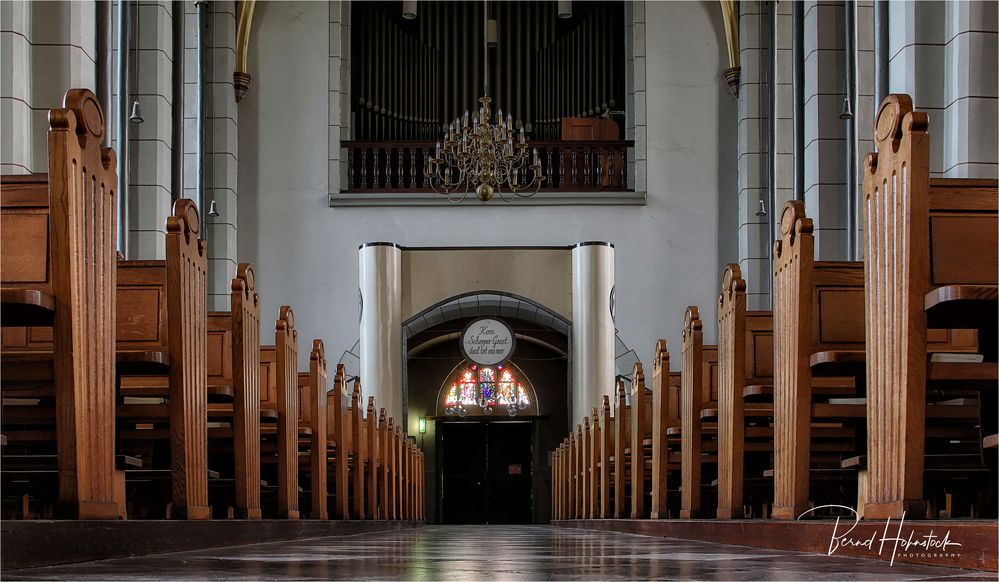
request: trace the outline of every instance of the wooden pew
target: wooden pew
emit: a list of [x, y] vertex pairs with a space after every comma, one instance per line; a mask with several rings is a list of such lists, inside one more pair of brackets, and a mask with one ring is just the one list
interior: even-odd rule
[[[994, 402], [996, 371], [997, 261], [999, 221], [997, 217], [997, 180], [941, 180], [929, 178], [929, 141], [927, 114], [913, 110], [911, 99], [905, 95], [889, 95], [880, 107], [876, 118], [874, 137], [878, 152], [867, 155], [864, 167], [864, 191], [866, 250], [865, 278], [866, 324], [866, 371], [868, 395], [868, 501], [863, 512], [867, 518], [878, 519], [925, 515], [923, 484], [927, 380], [945, 375], [968, 382], [986, 382], [985, 393], [993, 402], [987, 417], [995, 431]], [[926, 356], [932, 328], [979, 328], [978, 340], [986, 363], [950, 364], [938, 375]]]
[[[114, 355], [115, 337], [115, 251], [117, 176], [114, 150], [100, 147], [105, 135], [104, 116], [96, 96], [89, 90], [73, 89], [65, 94], [62, 107], [49, 110], [48, 176], [3, 176], [0, 198], [2, 253], [0, 260], [0, 322], [23, 329], [20, 350], [9, 344], [8, 330], [4, 330], [4, 381], [9, 380], [11, 357], [30, 356], [28, 329], [52, 328], [41, 337], [52, 346], [42, 348], [53, 369], [59, 515], [83, 519], [112, 519], [124, 517], [124, 475], [115, 469], [114, 421], [115, 413]], [[37, 361], [31, 367], [45, 366]]]
[[387, 490], [386, 501], [388, 509], [387, 519], [394, 520], [398, 519], [398, 471], [397, 444], [398, 436], [394, 419], [389, 416], [384, 446], [384, 457], [388, 466], [386, 473], [387, 478], [385, 483]]
[[652, 440], [651, 499], [651, 519], [666, 519], [668, 512], [667, 502], [669, 450], [667, 440], [667, 429], [675, 419], [670, 415], [669, 374], [670, 363], [668, 345], [665, 339], [659, 339], [656, 345], [652, 382], [652, 423], [651, 436]]
[[551, 477], [551, 508], [552, 506], [551, 516], [552, 520], [557, 520], [561, 519], [560, 510], [560, 472], [559, 468], [560, 464], [561, 444], [556, 447], [552, 453]]
[[234, 517], [242, 519], [261, 519], [260, 490], [260, 443], [261, 439], [260, 362], [260, 315], [259, 296], [255, 289], [255, 277], [252, 267], [247, 263], [240, 263], [231, 284], [231, 310], [226, 312], [209, 312], [208, 317], [208, 376], [209, 394], [217, 387], [230, 387], [232, 392], [232, 404], [208, 404], [214, 419], [218, 420], [225, 411], [230, 413], [227, 419], [231, 424], [231, 429], [220, 431], [208, 428], [210, 450], [212, 441], [220, 432], [225, 441], [231, 440], [233, 449], [234, 494]]
[[588, 415], [584, 420], [581, 434], [582, 438], [579, 450], [580, 459], [579, 488], [582, 493], [580, 497], [580, 517], [584, 519], [590, 519], [589, 510], [591, 493], [590, 484], [592, 439], [590, 423], [590, 419]]
[[382, 519], [379, 504], [378, 472], [379, 458], [378, 431], [376, 409], [373, 396], [369, 396], [368, 401], [366, 419], [364, 423], [367, 465], [365, 470], [366, 476], [366, 498], [368, 502], [368, 519]]
[[584, 516], [584, 486], [585, 482], [584, 467], [585, 456], [584, 452], [585, 448], [583, 429], [582, 423], [577, 424], [573, 448], [573, 457], [574, 467], [573, 478], [574, 500], [573, 512], [576, 519], [582, 519]]
[[[117, 267], [117, 358], [123, 393], [126, 385], [157, 389], [157, 378], [168, 377], [172, 494], [171, 512], [176, 517], [191, 519], [209, 519], [211, 514], [208, 504], [207, 427], [208, 390], [207, 385], [207, 260], [205, 242], [197, 239], [200, 226], [198, 211], [193, 201], [182, 199], [174, 203], [172, 215], [167, 218], [166, 261], [119, 261]], [[158, 405], [120, 405], [117, 416], [120, 422], [128, 423], [159, 420]], [[134, 431], [121, 438], [126, 441], [140, 431]]]
[[334, 494], [333, 515], [336, 519], [345, 520], [350, 517], [350, 510], [348, 489], [349, 485], [350, 448], [349, 443], [350, 428], [349, 405], [344, 364], [338, 364], [336, 370], [333, 383], [333, 391], [327, 398], [327, 410], [328, 414], [327, 427], [332, 442], [330, 450], [332, 469], [332, 476], [334, 483]]
[[631, 409], [627, 403], [625, 389], [623, 381], [618, 381], [614, 412], [615, 423], [614, 444], [613, 476], [614, 488], [614, 518], [624, 518], [626, 513], [625, 500], [625, 484], [630, 477], [630, 467], [625, 450], [631, 440]]
[[[275, 344], [271, 346], [261, 346], [260, 365], [261, 391], [261, 408], [275, 408], [278, 412], [276, 427], [276, 446], [266, 448], [274, 451], [273, 455], [262, 455], [262, 462], [270, 462], [276, 455], [277, 497], [277, 514], [279, 518], [299, 519], [298, 450], [299, 425], [297, 367], [297, 332], [295, 328], [293, 310], [288, 306], [281, 306], [275, 325]], [[263, 434], [272, 434], [270, 424], [261, 428]]]
[[328, 518], [327, 464], [328, 460], [327, 443], [328, 438], [327, 421], [327, 365], [323, 341], [319, 339], [314, 339], [310, 357], [310, 368], [308, 373], [299, 373], [299, 388], [303, 396], [300, 401], [302, 422], [312, 430], [309, 439], [309, 458], [308, 473], [311, 479], [310, 494], [310, 518], [324, 520]]
[[747, 386], [757, 387], [756, 393], [764, 387], [773, 389], [773, 325], [771, 311], [746, 311], [746, 287], [738, 264], [729, 264], [723, 274], [722, 289], [718, 302], [718, 504], [716, 515], [719, 519], [744, 518], [744, 465], [746, 457], [746, 430], [749, 419], [746, 414], [745, 390]]
[[[774, 243], [774, 271], [773, 275], [774, 305], [774, 463], [775, 492], [773, 517], [777, 519], [796, 519], [809, 507], [809, 459], [813, 408], [812, 395], [812, 371], [809, 365], [810, 356], [819, 352], [862, 349], [864, 333], [863, 310], [863, 264], [858, 262], [814, 261], [812, 220], [805, 216], [804, 203], [790, 200], [785, 206], [780, 220], [781, 238]], [[839, 411], [855, 416], [850, 405], [842, 405], [830, 414]]]
[[704, 351], [702, 327], [697, 307], [691, 306], [686, 309], [682, 337], [682, 378], [680, 418], [681, 426], [681, 502], [680, 519], [688, 519], [700, 517], [702, 432], [700, 417], [703, 401], [704, 377], [701, 371], [703, 365]]
[[613, 483], [613, 464], [612, 460], [614, 448], [615, 420], [611, 415], [610, 402], [610, 396], [603, 395], [598, 420], [600, 428], [597, 440], [597, 446], [599, 450], [598, 469], [599, 474], [598, 481], [598, 489], [599, 507], [596, 517], [600, 519], [606, 519], [611, 517], [613, 509], [612, 487]]
[[361, 409], [361, 386], [359, 381], [355, 381], [352, 392], [349, 414], [351, 435], [350, 440], [350, 446], [351, 462], [353, 470], [351, 477], [351, 481], [353, 497], [353, 504], [352, 517], [361, 520], [365, 519], [365, 470], [367, 449], [364, 443], [365, 434], [364, 419]]
[[569, 444], [569, 436], [564, 436], [559, 448], [559, 457], [560, 461], [559, 472], [560, 503], [559, 504], [560, 509], [559, 513], [560, 519], [569, 519], [569, 452], [568, 448]]
[[600, 480], [600, 441], [602, 437], [602, 427], [598, 413], [598, 409], [594, 407], [591, 414], [592, 421], [588, 452], [589, 459], [588, 480], [589, 502], [587, 508], [587, 519], [599, 519], [599, 508], [601, 491]]
[[[645, 511], [645, 487], [646, 477], [652, 474], [646, 469], [651, 465], [652, 408], [652, 393], [646, 388], [643, 368], [641, 362], [636, 362], [633, 369], [630, 410], [630, 420], [631, 424], [629, 456], [631, 480], [631, 519], [643, 518]], [[646, 460], [651, 461], [647, 466]]]

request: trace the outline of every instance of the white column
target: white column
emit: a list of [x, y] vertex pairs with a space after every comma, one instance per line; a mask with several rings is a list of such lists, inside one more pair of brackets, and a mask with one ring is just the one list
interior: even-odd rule
[[363, 396], [375, 396], [376, 407], [384, 407], [389, 415], [398, 422], [402, 421], [402, 388], [401, 247], [393, 243], [375, 242], [361, 245], [359, 252], [359, 277], [361, 309], [360, 326], [360, 373]]
[[615, 375], [615, 325], [612, 312], [612, 295], [615, 283], [615, 252], [612, 244], [605, 242], [581, 242], [572, 249], [572, 321], [572, 424], [580, 423], [593, 407], [598, 406], [602, 394], [613, 394]]

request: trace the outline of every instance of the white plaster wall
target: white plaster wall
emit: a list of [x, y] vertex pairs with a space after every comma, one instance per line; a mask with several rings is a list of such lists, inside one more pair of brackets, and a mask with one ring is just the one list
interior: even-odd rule
[[[706, 321], [714, 321], [714, 304], [719, 288], [719, 190], [735, 196], [736, 102], [728, 95], [720, 73], [728, 66], [718, 3], [706, 2], [646, 3], [647, 37], [648, 205], [644, 207], [527, 207], [494, 203], [483, 207], [375, 208], [328, 208], [329, 4], [316, 2], [262, 3], [257, 7], [248, 66], [254, 75], [254, 85], [239, 106], [239, 260], [254, 262], [262, 301], [262, 327], [269, 330], [281, 304], [294, 305], [302, 338], [324, 337], [332, 357], [350, 347], [358, 336], [357, 249], [361, 242], [388, 240], [405, 246], [568, 245], [585, 240], [608, 240], [616, 245], [618, 324], [622, 338], [648, 364], [657, 338], [666, 337], [678, 352], [684, 306], [698, 304]], [[715, 326], [706, 325], [706, 341], [714, 342]]]

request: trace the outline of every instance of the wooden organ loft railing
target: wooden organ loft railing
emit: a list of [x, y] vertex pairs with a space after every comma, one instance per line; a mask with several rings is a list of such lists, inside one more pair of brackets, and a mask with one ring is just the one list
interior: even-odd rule
[[[546, 179], [540, 190], [575, 192], [598, 191], [632, 191], [628, 176], [628, 150], [635, 145], [632, 140], [574, 140], [570, 141], [531, 141], [530, 145], [537, 148]], [[347, 192], [377, 192], [394, 191], [433, 192], [425, 180], [424, 172], [436, 143], [428, 141], [346, 141], [341, 144], [347, 155]]]

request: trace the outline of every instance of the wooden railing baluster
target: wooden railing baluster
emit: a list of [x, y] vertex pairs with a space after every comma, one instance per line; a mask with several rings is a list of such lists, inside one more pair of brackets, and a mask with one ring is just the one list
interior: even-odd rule
[[[531, 141], [531, 148], [537, 148], [546, 180], [540, 188], [553, 191], [627, 191], [627, 150], [634, 142], [624, 140], [564, 141]], [[345, 149], [347, 158], [347, 191], [397, 190], [415, 192], [428, 192], [433, 191], [424, 176], [435, 147], [435, 142], [424, 141], [373, 142], [365, 141], [345, 141], [340, 144]], [[531, 173], [528, 163], [516, 172], [517, 183], [523, 184], [530, 179]]]

